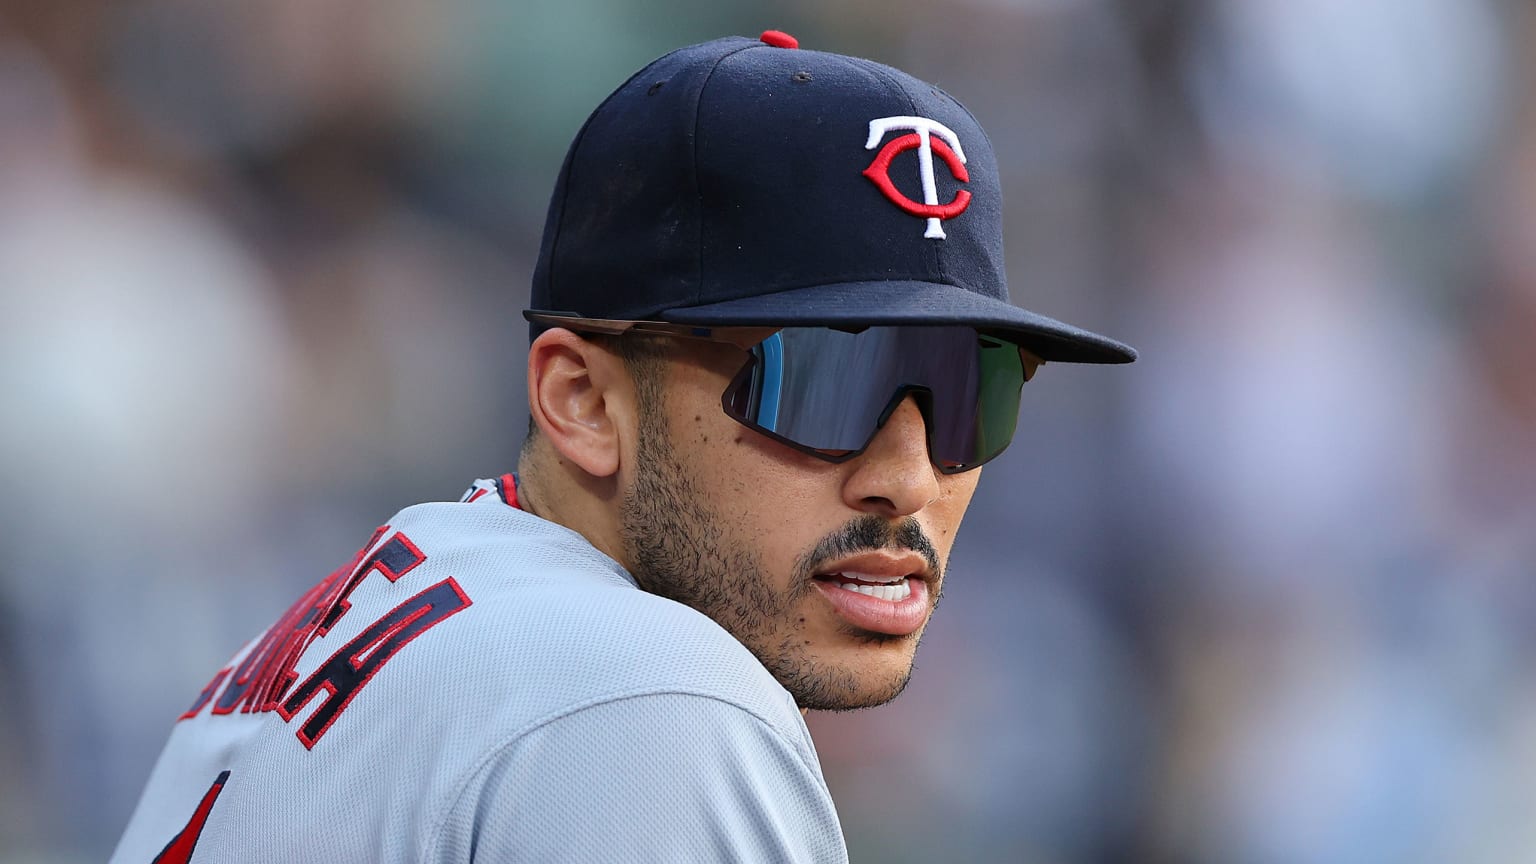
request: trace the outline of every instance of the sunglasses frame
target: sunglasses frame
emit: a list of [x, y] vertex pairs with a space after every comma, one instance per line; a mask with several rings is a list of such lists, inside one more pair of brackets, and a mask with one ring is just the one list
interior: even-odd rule
[[[523, 314], [529, 322], [578, 332], [616, 336], [628, 333], [640, 333], [728, 344], [747, 352], [782, 329], [793, 326], [817, 326], [857, 333], [876, 325], [853, 327], [838, 327], [831, 325], [777, 325], [769, 326], [735, 325], [723, 326], [693, 325], [644, 320], [586, 318], [568, 314], [528, 311]], [[849, 451], [830, 451], [810, 447], [741, 419], [731, 412], [728, 400], [740, 377], [748, 372], [756, 358], [749, 357], [747, 363], [733, 378], [721, 396], [721, 408], [731, 419], [752, 430], [798, 451], [830, 463], [843, 463], [863, 453], [894, 410], [909, 394], [918, 399], [926, 424], [931, 424], [932, 394], [929, 388], [916, 385], [898, 387], [863, 447]], [[1023, 382], [1030, 381], [1045, 361], [1022, 346], [984, 328], [974, 328], [978, 333], [1015, 346], [1023, 363]], [[943, 474], [955, 474], [975, 469], [1003, 452], [1006, 446], [979, 462], [953, 466], [934, 461], [931, 432], [928, 443], [930, 462]]]

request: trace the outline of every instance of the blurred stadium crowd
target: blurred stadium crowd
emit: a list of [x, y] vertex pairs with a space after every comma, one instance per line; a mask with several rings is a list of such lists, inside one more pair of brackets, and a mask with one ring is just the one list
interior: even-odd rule
[[1005, 174], [1011, 290], [1017, 303], [1130, 341], [1143, 355], [1131, 368], [1050, 367], [1029, 386], [1019, 439], [985, 474], [910, 690], [885, 709], [810, 718], [856, 862], [999, 861], [1047, 864], [1518, 864], [1536, 855], [1536, 49], [1536, 9], [1486, 0], [858, 0], [831, 3], [442, 0], [0, 0], [0, 598], [0, 861], [101, 861], [111, 850], [172, 721], [227, 656], [406, 503], [456, 497], [469, 480], [511, 468], [525, 427], [522, 308], [549, 191], [564, 148], [589, 109], [638, 66], [667, 49], [720, 35], [786, 28], [803, 44], [894, 63], [957, 94], [988, 127]]

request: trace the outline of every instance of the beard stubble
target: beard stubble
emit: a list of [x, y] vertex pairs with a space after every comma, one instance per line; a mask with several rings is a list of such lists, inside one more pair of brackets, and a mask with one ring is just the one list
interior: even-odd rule
[[[756, 551], [729, 542], [724, 520], [711, 510], [698, 482], [679, 461], [664, 418], [649, 399], [641, 412], [635, 481], [621, 502], [621, 531], [636, 581], [642, 589], [686, 605], [710, 617], [752, 652], [802, 709], [850, 710], [884, 704], [899, 695], [910, 680], [911, 664], [895, 680], [867, 681], [859, 672], [819, 661], [803, 633], [797, 609], [815, 589], [812, 578], [819, 565], [866, 550], [894, 547], [912, 549], [923, 555], [936, 575], [942, 571], [934, 548], [915, 519], [909, 517], [894, 523], [869, 513], [854, 518], [799, 557], [786, 590], [776, 591]], [[891, 637], [848, 628], [849, 634], [869, 644], [912, 637]]]

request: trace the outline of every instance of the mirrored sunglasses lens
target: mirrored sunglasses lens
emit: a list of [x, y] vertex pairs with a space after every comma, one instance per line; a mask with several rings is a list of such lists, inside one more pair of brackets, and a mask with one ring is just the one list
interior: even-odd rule
[[752, 349], [752, 362], [736, 379], [727, 395], [728, 413], [753, 427], [812, 449], [845, 453], [863, 448], [893, 392], [869, 385], [882, 376], [870, 374], [871, 370], [890, 363], [887, 356], [898, 347], [889, 339], [858, 339], [859, 335], [821, 328], [786, 328]]
[[1021, 389], [1026, 377], [1023, 361], [1017, 346], [989, 337], [972, 335], [970, 353], [973, 361], [963, 370], [956, 368], [949, 371], [951, 384], [944, 388], [933, 387], [934, 408], [930, 431], [934, 459], [947, 468], [960, 470], [986, 462], [1006, 449], [1016, 431]]
[[805, 448], [838, 455], [863, 449], [902, 395], [911, 390], [926, 390], [933, 460], [945, 471], [963, 470], [991, 458], [1008, 445], [1016, 425], [1023, 366], [1017, 347], [964, 327], [874, 327], [855, 334], [824, 328], [786, 328], [752, 349], [752, 359], [732, 383], [722, 400], [728, 414], [745, 424]]

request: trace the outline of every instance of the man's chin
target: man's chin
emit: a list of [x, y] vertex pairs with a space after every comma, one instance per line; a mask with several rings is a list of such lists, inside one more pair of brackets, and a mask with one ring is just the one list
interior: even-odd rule
[[831, 694], [816, 692], [803, 695], [791, 693], [795, 696], [797, 705], [803, 709], [809, 710], [843, 712], [876, 707], [894, 700], [905, 688], [910, 678], [904, 677], [901, 681], [878, 692]]
[[849, 711], [879, 706], [892, 701], [903, 692], [910, 680], [911, 668], [910, 663], [897, 674], [888, 676], [881, 680], [872, 675], [870, 670], [829, 669], [819, 665], [779, 679], [802, 709], [825, 711]]

